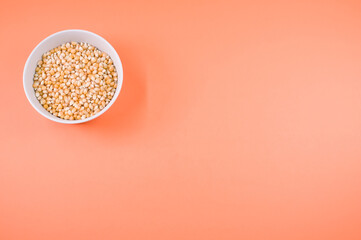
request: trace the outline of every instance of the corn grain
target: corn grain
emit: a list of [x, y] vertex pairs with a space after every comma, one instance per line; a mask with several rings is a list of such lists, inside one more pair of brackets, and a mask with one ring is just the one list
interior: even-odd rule
[[45, 109], [55, 116], [67, 120], [78, 120], [88, 118], [101, 111], [110, 101], [113, 97], [117, 86], [117, 73], [112, 60], [108, 55], [91, 45], [85, 43], [69, 42], [57, 47], [43, 54], [42, 58], [37, 64], [35, 70], [33, 86], [36, 97]]

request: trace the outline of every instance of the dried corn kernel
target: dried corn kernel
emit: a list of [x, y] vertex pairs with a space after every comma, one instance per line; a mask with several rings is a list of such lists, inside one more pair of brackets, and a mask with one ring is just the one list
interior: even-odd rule
[[86, 43], [68, 42], [57, 47], [42, 55], [42, 59], [39, 61], [35, 70], [33, 87], [37, 98], [44, 108], [55, 116], [67, 120], [78, 120], [87, 118], [94, 115], [103, 109], [110, 101], [115, 93], [117, 85], [117, 74], [113, 62], [107, 53], [103, 52], [91, 45]]

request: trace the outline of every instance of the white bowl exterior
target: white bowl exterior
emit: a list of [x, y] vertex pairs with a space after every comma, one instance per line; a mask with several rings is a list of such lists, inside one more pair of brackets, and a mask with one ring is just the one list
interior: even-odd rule
[[[49, 119], [61, 123], [72, 124], [86, 122], [91, 120], [101, 115], [114, 103], [120, 92], [123, 80], [123, 70], [121, 61], [115, 49], [103, 38], [98, 35], [88, 31], [82, 30], [65, 30], [51, 35], [38, 44], [32, 52], [26, 62], [23, 74], [23, 84], [26, 95], [31, 104], [40, 114]], [[43, 54], [52, 49], [64, 43], [73, 41], [89, 43], [110, 56], [116, 69], [118, 76], [118, 83], [116, 91], [113, 97], [107, 106], [98, 113], [93, 116], [82, 120], [65, 120], [57, 117], [48, 112], [40, 103], [35, 96], [35, 92], [32, 86], [33, 84], [33, 79], [38, 60], [41, 60]]]

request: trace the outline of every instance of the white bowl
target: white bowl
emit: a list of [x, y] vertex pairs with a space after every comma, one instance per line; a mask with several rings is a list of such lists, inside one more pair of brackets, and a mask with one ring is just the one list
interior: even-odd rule
[[[73, 124], [86, 122], [94, 119], [98, 117], [110, 108], [117, 98], [120, 92], [123, 80], [123, 70], [121, 61], [116, 51], [105, 39], [94, 33], [83, 30], [65, 30], [51, 35], [39, 43], [32, 52], [28, 58], [25, 65], [23, 75], [23, 84], [26, 96], [31, 104], [40, 114], [49, 119], [56, 122], [68, 124]], [[88, 118], [81, 120], [65, 120], [55, 116], [48, 112], [40, 103], [36, 97], [33, 87], [33, 79], [38, 60], [41, 60], [43, 54], [52, 49], [64, 43], [73, 41], [89, 43], [110, 56], [116, 69], [118, 76], [118, 82], [116, 91], [113, 97], [106, 107], [96, 114]]]

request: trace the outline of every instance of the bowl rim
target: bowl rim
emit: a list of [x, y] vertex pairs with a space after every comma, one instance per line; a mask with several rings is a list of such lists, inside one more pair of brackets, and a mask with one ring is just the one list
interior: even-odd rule
[[[86, 30], [76, 29], [71, 29], [67, 30], [63, 30], [52, 34], [47, 37], [40, 42], [36, 46], [32, 51], [27, 60], [24, 67], [23, 74], [23, 86], [25, 94], [28, 100], [34, 109], [43, 116], [52, 121], [65, 124], [75, 124], [87, 122], [92, 120], [98, 117], [107, 111], [116, 100], [121, 90], [123, 83], [123, 66], [121, 61], [117, 52], [111, 44], [105, 39], [99, 35], [92, 32]], [[49, 116], [40, 111], [36, 105], [31, 101], [27, 91], [25, 87], [26, 78], [25, 73], [28, 68], [29, 68], [30, 60], [35, 53], [36, 50], [43, 44], [50, 39], [58, 36], [68, 32], [80, 32], [90, 34], [96, 37], [101, 39], [106, 45], [115, 52], [115, 57], [119, 60], [120, 66], [120, 70], [115, 66], [116, 70], [118, 74], [118, 83], [117, 88], [113, 97], [109, 103], [101, 111], [90, 117], [85, 119], [79, 120], [68, 120], [62, 119], [53, 115]], [[113, 62], [115, 62], [114, 60], [113, 58]]]

